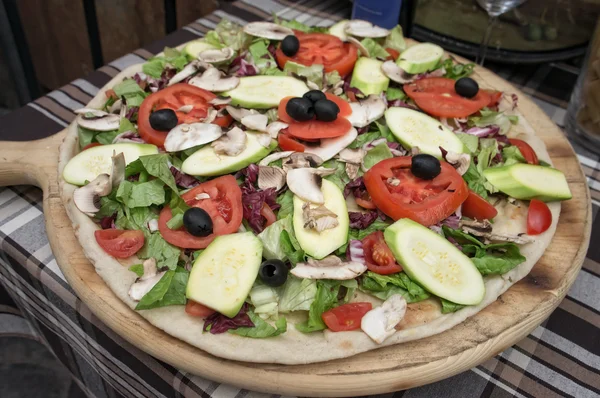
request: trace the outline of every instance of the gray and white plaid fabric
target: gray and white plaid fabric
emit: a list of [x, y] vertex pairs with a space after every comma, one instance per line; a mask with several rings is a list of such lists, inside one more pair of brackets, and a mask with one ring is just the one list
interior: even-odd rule
[[[0, 335], [34, 335], [43, 341], [68, 368], [91, 397], [257, 397], [265, 395], [213, 382], [177, 369], [154, 358], [132, 346], [105, 326], [77, 297], [66, 282], [53, 256], [45, 233], [41, 191], [33, 186], [0, 187], [0, 281], [21, 311], [0, 302]], [[430, 385], [388, 395], [414, 397], [450, 397], [561, 396], [600, 397], [600, 245], [591, 245], [582, 270], [569, 294], [549, 319], [522, 341], [472, 370]], [[72, 111], [85, 105], [107, 81], [125, 67], [147, 59], [167, 45], [173, 46], [201, 36], [216, 25], [222, 17], [242, 23], [272, 18], [272, 12], [285, 19], [295, 19], [308, 24], [326, 26], [350, 14], [348, 3], [331, 0], [303, 0], [295, 2], [280, 0], [242, 0], [234, 3], [225, 3], [222, 8], [158, 42], [119, 59], [91, 74], [47, 95], [8, 115], [0, 121], [0, 137], [4, 140], [28, 140], [52, 135], [68, 125], [74, 116]], [[578, 71], [564, 64], [549, 64], [541, 66], [492, 67], [503, 77], [517, 85], [528, 94], [562, 127], [566, 103]], [[600, 205], [600, 157], [576, 145], [576, 150], [588, 179], [592, 194], [594, 219], [592, 241], [597, 241], [600, 233], [600, 218], [595, 218]]]

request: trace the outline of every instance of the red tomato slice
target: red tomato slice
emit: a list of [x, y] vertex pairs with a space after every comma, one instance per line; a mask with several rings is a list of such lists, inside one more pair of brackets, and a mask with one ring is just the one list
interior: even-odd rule
[[[469, 191], [465, 182], [452, 166], [445, 162], [441, 162], [441, 173], [432, 180], [423, 180], [416, 177], [410, 171], [412, 156], [403, 156], [384, 160], [378, 163], [365, 173], [364, 178], [365, 185], [376, 207], [395, 220], [402, 218], [409, 218], [426, 226], [431, 226], [451, 215], [468, 197]], [[401, 180], [399, 184], [395, 186], [387, 182], [392, 178]]]
[[390, 249], [384, 239], [383, 231], [377, 231], [370, 234], [363, 239], [363, 248], [368, 269], [373, 272], [380, 274], [385, 275], [401, 272], [402, 268], [397, 262]]
[[333, 138], [341, 136], [347, 133], [352, 127], [351, 123], [346, 118], [338, 117], [335, 121], [327, 122], [316, 120], [311, 120], [303, 122], [292, 121], [289, 125], [288, 129], [288, 133], [296, 138], [310, 140], [328, 138]]
[[186, 304], [185, 311], [188, 315], [205, 318], [211, 315], [217, 311], [212, 309], [194, 301], [188, 299]]
[[367, 302], [363, 302], [359, 303], [350, 303], [339, 306], [325, 312], [321, 316], [323, 321], [331, 331], [336, 332], [354, 330], [359, 329], [361, 325], [361, 319], [366, 313], [372, 309], [372, 304]]
[[469, 191], [469, 194], [467, 198], [462, 204], [462, 215], [474, 219], [481, 220], [486, 219], [490, 220], [494, 218], [498, 213], [497, 209], [493, 206], [485, 199], [473, 191]]
[[265, 203], [264, 202], [260, 212], [261, 216], [265, 218], [266, 221], [265, 228], [269, 226], [274, 223], [277, 219], [276, 215], [270, 207], [270, 206]]
[[127, 258], [135, 254], [143, 247], [145, 239], [142, 231], [135, 230], [104, 229], [106, 230], [98, 230], [94, 232], [95, 237], [97, 242], [102, 249], [110, 255], [117, 258]]
[[527, 234], [532, 235], [536, 235], [540, 234], [544, 232], [549, 228], [552, 223], [552, 214], [549, 208], [545, 203], [541, 201], [533, 198], [530, 202], [528, 211], [527, 220]]
[[286, 63], [290, 61], [308, 66], [315, 64], [323, 65], [325, 72], [330, 72], [336, 70], [343, 77], [347, 75], [351, 72], [358, 57], [358, 53], [356, 47], [349, 43], [342, 42], [339, 38], [332, 35], [321, 33], [305, 33], [296, 31], [295, 34], [300, 42], [300, 47], [297, 53], [291, 57], [285, 55], [279, 46], [276, 51], [276, 59], [279, 67], [283, 69]]
[[[187, 232], [184, 227], [177, 230], [168, 229], [167, 223], [172, 217], [171, 210], [168, 206], [164, 207], [159, 216], [159, 231], [166, 241], [181, 248], [200, 249], [206, 248], [217, 236], [237, 232], [242, 222], [242, 210], [241, 191], [233, 175], [226, 175], [203, 183], [182, 195], [182, 199], [190, 206], [204, 209], [212, 219], [213, 225], [213, 234], [205, 237], [196, 237]], [[211, 198], [203, 199], [196, 199], [197, 194], [207, 193]]]
[[290, 123], [294, 121], [287, 113], [286, 110], [287, 103], [288, 103], [290, 99], [295, 98], [291, 96], [289, 96], [284, 98], [280, 101], [278, 108], [278, 116], [280, 120], [286, 123]]
[[87, 145], [82, 148], [82, 151], [86, 151], [85, 150], [93, 147], [103, 145], [97, 142], [93, 142]]
[[287, 134], [280, 132], [278, 136], [278, 143], [280, 148], [284, 151], [288, 151], [305, 152], [305, 146], [292, 138]]
[[[163, 146], [168, 131], [159, 131], [152, 128], [149, 121], [150, 114], [154, 111], [161, 109], [171, 109], [176, 112], [178, 119], [178, 124], [187, 123], [195, 123], [206, 117], [208, 108], [212, 106], [209, 102], [217, 96], [210, 92], [186, 83], [178, 83], [150, 95], [144, 99], [138, 113], [138, 128], [140, 136], [147, 142], [159, 146]], [[228, 127], [232, 120], [230, 115], [218, 116], [213, 123], [223, 127]], [[177, 110], [183, 105], [193, 105], [194, 107], [188, 114]]]
[[349, 103], [343, 99], [342, 98], [330, 93], [325, 93], [326, 97], [330, 100], [337, 104], [340, 110], [338, 114], [338, 118], [343, 117], [347, 117], [351, 115], [352, 113], [352, 108], [351, 108]]
[[490, 96], [490, 100], [487, 106], [488, 107], [492, 107], [497, 106], [502, 98], [503, 92], [499, 91], [485, 90]]
[[414, 100], [417, 106], [429, 114], [439, 117], [459, 118], [466, 117], [477, 112], [489, 104], [490, 100], [490, 95], [484, 90], [480, 90], [474, 98], [468, 99], [457, 94], [454, 88], [455, 81], [451, 79], [438, 77], [433, 78], [425, 78], [403, 86], [404, 90], [408, 96]]
[[114, 90], [113, 89], [109, 89], [105, 91], [105, 94], [107, 98], [114, 98], [112, 99], [117, 100], [119, 99]]
[[535, 152], [531, 146], [526, 142], [522, 140], [518, 139], [509, 139], [510, 144], [516, 146], [519, 150], [525, 159], [529, 164], [537, 165], [539, 164], [539, 160]]
[[385, 50], [391, 55], [386, 59], [388, 60], [392, 60], [396, 61], [399, 56], [401, 54], [397, 51], [391, 48], [385, 48]]
[[376, 209], [376, 207], [375, 205], [369, 197], [368, 199], [364, 198], [355, 198], [356, 203], [360, 206], [366, 209]]

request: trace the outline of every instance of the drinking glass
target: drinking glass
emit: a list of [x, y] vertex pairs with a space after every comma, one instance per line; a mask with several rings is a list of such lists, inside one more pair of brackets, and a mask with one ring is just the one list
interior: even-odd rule
[[498, 16], [524, 3], [527, 0], [477, 0], [477, 3], [487, 12], [489, 19], [485, 32], [481, 42], [476, 62], [483, 66], [491, 34], [493, 27], [497, 20]]

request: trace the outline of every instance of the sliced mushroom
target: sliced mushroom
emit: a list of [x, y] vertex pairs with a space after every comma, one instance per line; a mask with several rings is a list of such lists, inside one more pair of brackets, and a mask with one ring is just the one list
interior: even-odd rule
[[389, 30], [379, 27], [367, 21], [361, 20], [350, 20], [345, 26], [344, 30], [347, 34], [360, 37], [371, 38], [379, 38], [388, 36], [390, 32]]
[[482, 237], [490, 241], [495, 241], [512, 242], [518, 244], [525, 244], [533, 242], [534, 239], [524, 234], [519, 234], [515, 235], [509, 234], [497, 234], [493, 233], [492, 224], [487, 220], [482, 221], [461, 219], [459, 225], [462, 231], [471, 234], [475, 236]]
[[263, 132], [267, 132], [268, 117], [263, 114], [258, 113], [256, 114], [252, 114], [244, 116], [241, 118], [240, 122], [249, 129]]
[[216, 106], [221, 105], [226, 105], [230, 103], [231, 103], [232, 99], [229, 97], [225, 97], [217, 96], [216, 98], [212, 99], [209, 103]]
[[305, 203], [302, 208], [305, 229], [313, 229], [320, 233], [325, 230], [334, 228], [339, 225], [338, 216], [323, 205], [320, 205], [312, 209], [309, 203]]
[[253, 133], [256, 137], [259, 144], [265, 148], [269, 148], [271, 144], [272, 139], [270, 135], [267, 133]]
[[371, 94], [366, 98], [357, 102], [349, 102], [353, 112], [347, 118], [354, 127], [362, 128], [368, 125], [374, 121], [382, 117], [387, 107], [384, 101], [379, 95]]
[[346, 280], [353, 279], [361, 275], [367, 270], [367, 266], [358, 262], [348, 261], [350, 262], [344, 262], [337, 256], [331, 255], [321, 260], [316, 260], [311, 258], [310, 257], [306, 263], [299, 263], [289, 272], [298, 278], [315, 279], [323, 279]]
[[249, 109], [241, 108], [237, 108], [229, 105], [225, 107], [225, 109], [230, 116], [234, 119], [239, 122], [241, 122], [244, 117], [254, 115], [258, 115], [259, 113], [258, 111]]
[[304, 153], [311, 153], [319, 156], [324, 162], [332, 158], [354, 141], [358, 135], [356, 128], [351, 128], [347, 133], [341, 136], [336, 138], [326, 139], [322, 139], [318, 145], [314, 146], [307, 146]]
[[247, 141], [247, 135], [244, 131], [237, 127], [234, 127], [225, 134], [211, 144], [214, 149], [215, 153], [230, 156], [236, 156], [240, 154], [246, 147]]
[[396, 62], [390, 60], [385, 62], [381, 65], [381, 69], [384, 74], [391, 80], [398, 83], [402, 84], [406, 84], [411, 82], [416, 79], [417, 75], [412, 74], [408, 73], [399, 66]]
[[231, 90], [239, 86], [240, 78], [235, 76], [229, 77], [223, 77], [221, 73], [217, 68], [211, 67], [206, 70], [201, 76], [195, 76], [189, 80], [189, 84], [209, 91], [220, 92]]
[[277, 139], [279, 132], [283, 129], [288, 128], [289, 125], [286, 123], [278, 121], [274, 121], [267, 126], [267, 131], [273, 139]]
[[84, 113], [77, 116], [77, 124], [81, 127], [91, 130], [96, 131], [108, 131], [117, 130], [120, 125], [120, 121], [121, 117], [119, 115], [111, 114], [106, 114], [100, 117], [86, 118]]
[[180, 82], [193, 75], [202, 69], [203, 66], [211, 66], [209, 65], [203, 65], [198, 61], [192, 61], [184, 67], [181, 71], [176, 74], [169, 80], [168, 84], [169, 86]]
[[311, 168], [320, 166], [324, 161], [318, 156], [311, 153], [293, 152], [289, 157], [289, 159], [282, 163], [282, 167], [286, 172], [291, 169], [306, 168]]
[[347, 163], [346, 162], [345, 169], [346, 173], [351, 180], [353, 180], [357, 178], [358, 177], [358, 173], [360, 166], [359, 164]]
[[125, 102], [122, 102], [121, 105], [120, 109], [119, 114], [120, 119], [122, 119], [126, 117], [128, 110], [127, 106]]
[[113, 144], [120, 143], [144, 143], [143, 139], [135, 132], [131, 131], [126, 131], [126, 132], [119, 134], [114, 138], [112, 142]]
[[[182, 106], [178, 109], [176, 110], [182, 112], [186, 114], [190, 112], [194, 109], [194, 105], [190, 104], [188, 105], [184, 105]], [[210, 108], [213, 109], [215, 108]]]
[[207, 193], [199, 193], [193, 198], [196, 200], [210, 199], [210, 195]]
[[261, 166], [267, 166], [271, 163], [276, 161], [280, 159], [286, 158], [293, 154], [295, 152], [293, 151], [285, 151], [283, 152], [276, 152], [272, 154], [269, 155], [261, 160], [258, 165]]
[[190, 124], [181, 124], [170, 130], [165, 140], [164, 147], [167, 152], [176, 152], [191, 148], [195, 146], [206, 144], [214, 141], [220, 138], [223, 134], [221, 127], [217, 125], [209, 123], [194, 123]]
[[100, 210], [100, 198], [108, 195], [112, 192], [111, 177], [107, 174], [99, 174], [93, 181], [82, 187], [76, 189], [73, 194], [73, 202], [80, 211], [92, 217]]
[[370, 56], [369, 51], [360, 41], [353, 37], [347, 37], [347, 41], [351, 43], [356, 46], [359, 51], [360, 54], [364, 57], [368, 57]]
[[227, 47], [220, 49], [211, 49], [200, 52], [197, 57], [198, 60], [208, 63], [215, 64], [221, 63], [227, 61], [235, 56], [235, 52], [232, 48]]
[[259, 166], [258, 179], [258, 187], [261, 189], [275, 188], [277, 191], [285, 185], [286, 181], [286, 173], [282, 169], [277, 167], [263, 166]]
[[298, 168], [287, 171], [286, 181], [289, 188], [292, 192], [303, 200], [318, 204], [324, 204], [324, 196], [321, 190], [322, 178], [320, 175], [314, 173], [314, 169], [308, 168]]
[[457, 153], [448, 151], [445, 156], [445, 160], [453, 166], [454, 166], [456, 170], [461, 176], [465, 174], [470, 166], [471, 158], [470, 154], [462, 153]]
[[361, 164], [367, 152], [367, 151], [361, 148], [351, 149], [345, 147], [337, 156], [338, 160], [347, 163], [357, 164]]
[[125, 160], [124, 153], [120, 153], [112, 156], [112, 160], [111, 181], [111, 189], [119, 186], [125, 178], [125, 168], [126, 164]]
[[112, 104], [109, 110], [110, 113], [115, 113], [121, 109], [122, 101], [123, 100], [119, 99]]
[[99, 118], [108, 115], [108, 113], [101, 110], [90, 108], [83, 108], [72, 111], [76, 114], [81, 115], [83, 115], [90, 114], [94, 116], [90, 118], [88, 119], [95, 118]]
[[258, 37], [265, 38], [271, 40], [283, 40], [286, 36], [291, 35], [295, 35], [292, 29], [273, 23], [269, 22], [251, 22], [244, 26], [243, 31], [247, 34]]
[[149, 258], [143, 262], [144, 272], [143, 276], [137, 279], [131, 287], [128, 293], [131, 298], [136, 301], [140, 301], [160, 280], [167, 271], [164, 271], [159, 273], [157, 269], [156, 262], [155, 258]]
[[387, 299], [382, 305], [371, 310], [365, 314], [361, 320], [361, 329], [373, 340], [379, 344], [383, 343], [386, 339], [394, 334], [396, 330], [395, 328], [403, 318], [406, 312], [407, 307], [407, 303], [403, 296], [398, 294], [394, 294]]

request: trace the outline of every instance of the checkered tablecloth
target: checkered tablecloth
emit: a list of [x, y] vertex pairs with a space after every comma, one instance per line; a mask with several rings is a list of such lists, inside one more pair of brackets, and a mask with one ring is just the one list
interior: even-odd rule
[[[103, 397], [256, 397], [264, 395], [214, 382], [179, 370], [150, 356], [134, 347], [104, 325], [77, 297], [67, 283], [54, 258], [46, 237], [41, 190], [28, 186], [0, 187], [0, 281], [19, 309], [9, 306], [10, 299], [0, 290], [0, 335], [35, 335], [50, 348], [90, 396]], [[485, 397], [532, 396], [541, 397], [564, 396], [589, 397], [600, 396], [600, 244], [600, 222], [594, 217], [592, 240], [583, 268], [567, 297], [550, 317], [522, 341], [472, 370], [430, 385], [389, 395], [413, 397]], [[30, 140], [56, 134], [74, 119], [72, 111], [85, 105], [105, 83], [127, 66], [142, 62], [167, 46], [174, 46], [202, 35], [216, 25], [222, 17], [242, 23], [270, 18], [273, 12], [285, 19], [296, 19], [308, 24], [326, 26], [350, 14], [349, 3], [332, 0], [304, 0], [297, 2], [278, 0], [244, 0], [225, 4], [222, 8], [158, 42], [123, 57], [91, 74], [47, 95], [0, 119], [0, 140]], [[533, 98], [558, 125], [562, 127], [567, 100], [579, 71], [564, 64], [549, 64], [540, 66], [489, 66]], [[595, 217], [600, 205], [600, 158], [576, 145], [579, 158], [588, 177], [594, 203], [593, 212]]]

